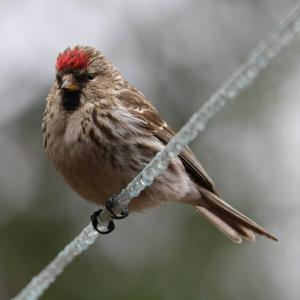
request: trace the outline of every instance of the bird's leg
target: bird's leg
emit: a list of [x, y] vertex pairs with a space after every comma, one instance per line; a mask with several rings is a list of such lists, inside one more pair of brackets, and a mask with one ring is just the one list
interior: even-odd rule
[[108, 234], [114, 230], [115, 228], [114, 222], [111, 220], [104, 217], [104, 220], [101, 219], [101, 214], [103, 210], [104, 209], [99, 209], [99, 210], [95, 212], [90, 216], [91, 222], [93, 226], [94, 229], [101, 234]]
[[122, 219], [128, 216], [129, 214], [128, 207], [120, 204], [119, 201], [116, 200], [115, 196], [111, 196], [113, 197], [108, 198], [105, 205], [106, 205], [106, 209], [108, 210], [111, 215], [112, 218], [115, 219]]
[[114, 223], [112, 219], [122, 219], [128, 216], [129, 212], [128, 211], [128, 207], [121, 204], [116, 200], [115, 196], [111, 196], [113, 197], [108, 198], [106, 202], [106, 208], [102, 209], [100, 209], [92, 214], [90, 218], [93, 226], [96, 231], [102, 234], [107, 234], [113, 231], [115, 227]]

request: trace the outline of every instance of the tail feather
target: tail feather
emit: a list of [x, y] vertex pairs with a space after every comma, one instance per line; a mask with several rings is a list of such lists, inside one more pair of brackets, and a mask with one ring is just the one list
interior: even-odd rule
[[239, 233], [231, 226], [225, 222], [219, 217], [206, 208], [201, 206], [196, 206], [195, 208], [197, 212], [201, 213], [204, 216], [213, 224], [224, 234], [231, 240], [236, 243], [238, 243], [238, 244], [242, 242], [242, 240]]
[[235, 209], [225, 202], [215, 194], [205, 189], [200, 189], [205, 205], [201, 206], [194, 206], [197, 212], [204, 216], [229, 238], [233, 241], [237, 243], [242, 243], [242, 237], [246, 239], [251, 241], [255, 241], [255, 234], [259, 234], [275, 241], [279, 241], [276, 237], [272, 235], [264, 228], [252, 220]]
[[231, 220], [230, 217], [224, 216], [223, 217], [224, 221], [231, 226], [231, 227], [236, 229], [236, 231], [238, 231], [241, 236], [250, 241], [253, 242], [256, 240], [255, 234], [252, 229], [248, 229], [248, 228], [236, 222], [236, 220]]

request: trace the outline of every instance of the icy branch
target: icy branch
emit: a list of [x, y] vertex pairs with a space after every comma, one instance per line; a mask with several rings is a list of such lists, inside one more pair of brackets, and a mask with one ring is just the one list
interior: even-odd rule
[[[128, 184], [128, 186], [115, 198], [121, 206], [127, 206], [132, 198], [136, 197], [148, 186], [152, 184], [154, 179], [166, 169], [170, 160], [178, 155], [188, 143], [195, 139], [199, 132], [204, 130], [208, 122], [223, 106], [227, 104], [239, 95], [241, 91], [249, 86], [257, 77], [262, 69], [268, 65], [271, 59], [275, 57], [285, 46], [289, 44], [300, 30], [300, 3], [292, 11], [288, 16], [267, 40], [260, 43], [256, 49], [250, 54], [245, 63], [241, 65], [233, 75], [211, 97], [198, 112], [194, 114], [191, 118], [185, 125], [163, 150], [157, 154], [154, 158], [134, 180]], [[94, 243], [98, 235], [90, 223], [73, 241], [64, 248], [50, 264], [35, 277], [30, 282], [13, 300], [37, 300], [63, 270], [69, 264], [79, 255], [86, 250]], [[105, 209], [101, 219], [104, 227], [110, 216]]]
[[80, 255], [83, 251], [87, 250], [95, 241], [98, 235], [98, 234], [93, 228], [91, 224], [90, 224], [84, 228], [81, 233], [60, 252], [58, 254], [53, 261], [44, 268], [37, 276], [33, 277], [28, 285], [14, 298], [11, 300], [34, 300], [38, 299], [64, 270], [66, 266], [70, 264], [74, 260], [76, 256]]

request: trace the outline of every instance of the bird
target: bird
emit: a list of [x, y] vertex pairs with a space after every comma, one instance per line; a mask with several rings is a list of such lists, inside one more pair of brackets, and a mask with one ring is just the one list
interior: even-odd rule
[[[67, 48], [58, 54], [55, 65], [56, 76], [48, 96], [42, 122], [42, 138], [45, 151], [57, 170], [72, 189], [83, 198], [100, 206], [105, 206], [106, 200], [118, 193], [133, 179], [172, 138], [176, 134], [160, 116], [156, 108], [140, 91], [130, 84], [105, 56], [98, 50], [89, 46], [77, 45]], [[198, 214], [204, 217], [235, 243], [241, 243], [244, 239], [255, 242], [257, 234], [275, 241], [278, 239], [264, 228], [225, 202], [217, 191], [214, 183], [188, 146], [179, 155], [171, 160], [167, 169], [155, 179], [153, 183], [132, 200], [128, 207], [129, 212], [142, 212], [149, 208], [169, 201], [191, 205]]]

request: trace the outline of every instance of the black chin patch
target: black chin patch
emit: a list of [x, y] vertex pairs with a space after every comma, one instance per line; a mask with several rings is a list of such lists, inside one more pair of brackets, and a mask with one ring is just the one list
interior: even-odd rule
[[62, 104], [63, 108], [67, 111], [75, 111], [80, 105], [80, 93], [78, 92], [71, 92], [62, 90]]

